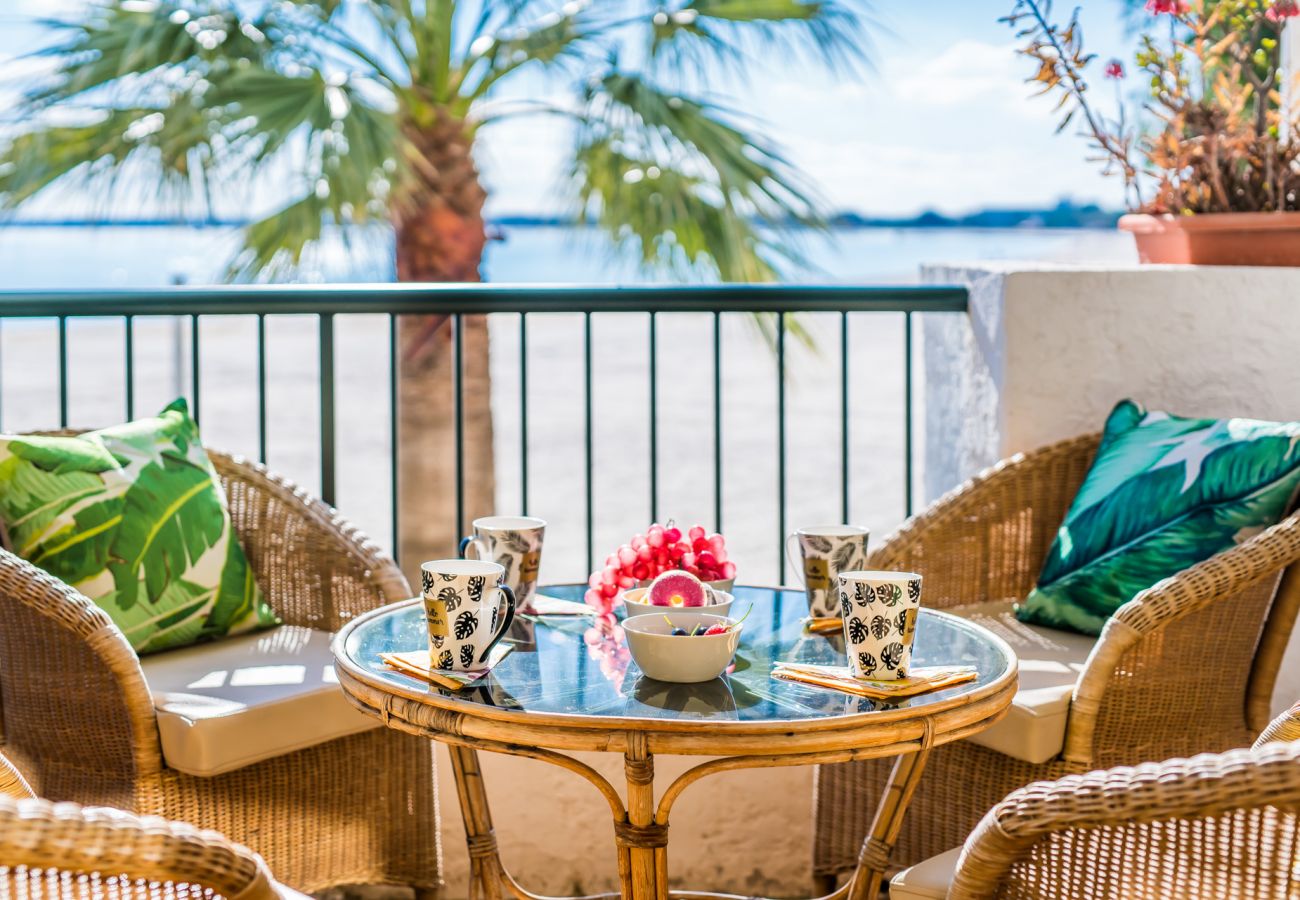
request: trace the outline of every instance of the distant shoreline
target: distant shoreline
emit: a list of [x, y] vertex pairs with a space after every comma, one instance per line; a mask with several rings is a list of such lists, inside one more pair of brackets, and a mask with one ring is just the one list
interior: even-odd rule
[[[928, 211], [912, 217], [872, 217], [853, 212], [842, 212], [830, 216], [829, 223], [831, 230], [897, 229], [993, 229], [1002, 230], [1113, 229], [1120, 214], [1091, 205], [1075, 206], [1066, 200], [1054, 207], [1042, 209], [989, 209], [958, 216], [950, 216]], [[159, 228], [224, 229], [245, 227], [252, 222], [246, 219], [122, 218], [107, 219], [66, 217], [0, 218], [0, 228]], [[548, 228], [595, 227], [593, 223], [576, 221], [559, 217], [505, 215], [486, 219], [488, 227], [507, 228]]]

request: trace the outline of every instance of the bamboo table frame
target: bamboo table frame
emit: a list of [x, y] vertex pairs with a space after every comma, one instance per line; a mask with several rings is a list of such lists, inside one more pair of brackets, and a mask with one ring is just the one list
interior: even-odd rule
[[[1007, 663], [1000, 677], [964, 692], [944, 692], [932, 703], [821, 718], [733, 721], [627, 718], [511, 710], [439, 694], [411, 679], [408, 687], [375, 674], [345, 651], [351, 634], [378, 618], [402, 613], [422, 601], [413, 600], [375, 610], [348, 623], [335, 638], [334, 649], [339, 680], [350, 703], [394, 729], [448, 744], [466, 833], [471, 866], [470, 898], [547, 900], [522, 888], [501, 862], [477, 753], [478, 749], [544, 761], [576, 773], [593, 785], [605, 799], [612, 813], [622, 900], [726, 900], [734, 895], [667, 889], [668, 816], [684, 789], [708, 775], [735, 769], [804, 765], [893, 756], [897, 758], [860, 853], [854, 876], [824, 900], [868, 900], [877, 896], [908, 805], [932, 747], [978, 733], [1000, 718], [1012, 701], [1017, 685], [1015, 654], [998, 637], [967, 622]], [[592, 767], [559, 751], [622, 752], [624, 759], [625, 796]], [[682, 773], [655, 798], [653, 761], [656, 754], [717, 756]], [[926, 615], [956, 618], [929, 610]]]

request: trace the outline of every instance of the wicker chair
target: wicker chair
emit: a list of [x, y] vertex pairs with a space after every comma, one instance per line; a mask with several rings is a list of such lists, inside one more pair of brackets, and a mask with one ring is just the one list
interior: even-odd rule
[[103, 896], [124, 900], [207, 900], [220, 897], [229, 900], [307, 900], [300, 894], [275, 883], [259, 856], [217, 834], [155, 817], [139, 817], [112, 809], [87, 809], [71, 803], [54, 804], [44, 800], [0, 797], [0, 896], [69, 900]]
[[[386, 883], [411, 885], [423, 894], [440, 890], [440, 854], [434, 762], [430, 742], [383, 728], [366, 730], [210, 777], [191, 776], [168, 766], [163, 758], [154, 704], [139, 659], [110, 618], [83, 595], [12, 554], [0, 550], [0, 743], [41, 797], [197, 823], [255, 848], [288, 885], [307, 892], [342, 884]], [[209, 451], [226, 491], [233, 522], [268, 601], [287, 624], [332, 632], [359, 613], [412, 595], [394, 561], [330, 508], [259, 465], [220, 452]]]
[[[1063, 750], [1042, 764], [1033, 764], [964, 740], [934, 750], [894, 851], [894, 863], [907, 866], [961, 844], [987, 810], [1012, 790], [1028, 783], [1103, 768], [1246, 746], [1267, 721], [1272, 690], [1300, 601], [1300, 514], [1139, 594], [1112, 617], [1082, 666], [1068, 707]], [[925, 606], [959, 610], [962, 605], [1022, 599], [1034, 584], [1052, 540], [1094, 457], [1099, 435], [1072, 439], [1008, 459], [951, 492], [905, 525], [871, 554], [871, 568], [913, 570], [925, 575]], [[869, 761], [819, 767], [815, 790], [814, 872], [823, 885], [854, 866], [889, 762]]]
[[1295, 867], [1300, 849], [1300, 746], [1299, 706], [1276, 718], [1251, 749], [1077, 775], [1020, 788], [990, 810], [960, 850], [929, 860], [896, 877], [890, 894], [902, 900], [974, 900], [1046, 898], [1139, 897], [1292, 898], [1300, 894], [1300, 874]]

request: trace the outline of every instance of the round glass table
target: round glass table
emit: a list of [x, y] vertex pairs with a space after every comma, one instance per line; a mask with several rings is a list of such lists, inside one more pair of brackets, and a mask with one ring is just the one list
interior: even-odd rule
[[[375, 610], [348, 623], [335, 638], [334, 651], [340, 682], [351, 702], [389, 727], [448, 743], [467, 832], [472, 874], [471, 895], [531, 897], [502, 866], [475, 751], [480, 749], [543, 760], [582, 775], [604, 795], [613, 815], [623, 898], [667, 898], [667, 828], [672, 805], [686, 787], [709, 774], [732, 769], [825, 763], [889, 756], [898, 758], [861, 852], [857, 872], [832, 897], [873, 897], [878, 891], [907, 806], [931, 747], [980, 732], [1007, 709], [1016, 691], [1016, 660], [1010, 648], [990, 632], [955, 616], [922, 608], [917, 622], [913, 665], [970, 665], [979, 673], [974, 681], [904, 700], [878, 701], [770, 677], [776, 660], [845, 665], [842, 636], [808, 634], [803, 626], [808, 607], [803, 590], [736, 587], [732, 615], [741, 616], [751, 605], [735, 660], [725, 675], [701, 684], [669, 684], [644, 677], [631, 660], [617, 620], [579, 616], [518, 616], [507, 638], [515, 647], [487, 677], [456, 692], [390, 670], [379, 654], [427, 648], [422, 601], [416, 599]], [[559, 751], [622, 752], [625, 764], [626, 796], [593, 768]], [[654, 798], [654, 754], [716, 756], [686, 771]], [[550, 596], [580, 600], [585, 584], [542, 588]], [[691, 897], [726, 896], [690, 890]]]

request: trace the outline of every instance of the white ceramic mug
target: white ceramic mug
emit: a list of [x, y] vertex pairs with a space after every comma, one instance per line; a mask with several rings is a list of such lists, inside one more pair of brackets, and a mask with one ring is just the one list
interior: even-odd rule
[[[530, 612], [537, 582], [546, 521], [534, 517], [491, 516], [475, 519], [472, 524], [473, 533], [460, 541], [459, 554], [464, 559], [475, 558], [500, 564], [505, 570], [505, 584], [515, 593], [519, 612]], [[473, 557], [468, 553], [473, 548]]]
[[421, 568], [422, 593], [430, 644], [430, 658], [434, 668], [456, 671], [470, 671], [481, 667], [491, 650], [502, 638], [513, 621], [516, 603], [514, 593], [504, 583], [505, 569], [497, 563], [476, 560], [444, 559], [424, 563]]
[[[817, 617], [831, 617], [837, 615], [836, 587], [838, 574], [843, 571], [860, 570], [866, 566], [869, 530], [859, 526], [839, 524], [803, 527], [789, 535], [786, 542], [786, 553], [806, 590], [811, 615]], [[799, 548], [799, 558], [794, 557], [793, 548], [796, 541]]]
[[838, 594], [849, 666], [855, 677], [888, 680], [904, 678], [908, 674], [921, 592], [921, 576], [914, 573], [875, 571], [845, 571], [838, 575]]

